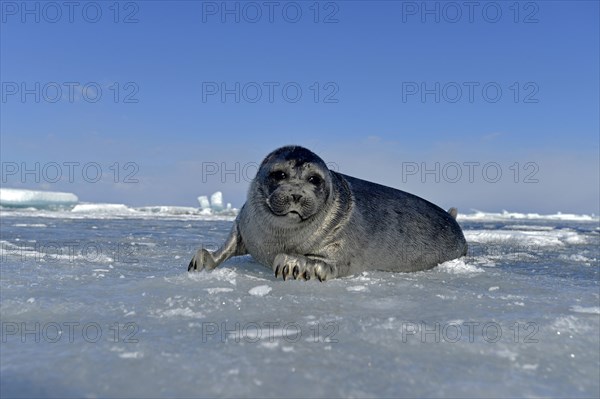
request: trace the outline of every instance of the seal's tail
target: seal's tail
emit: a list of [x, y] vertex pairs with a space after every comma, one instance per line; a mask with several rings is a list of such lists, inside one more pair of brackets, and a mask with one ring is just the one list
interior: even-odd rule
[[451, 218], [455, 219], [457, 218], [458, 212], [457, 208], [453, 207], [451, 207], [448, 211], [448, 213], [453, 217]]

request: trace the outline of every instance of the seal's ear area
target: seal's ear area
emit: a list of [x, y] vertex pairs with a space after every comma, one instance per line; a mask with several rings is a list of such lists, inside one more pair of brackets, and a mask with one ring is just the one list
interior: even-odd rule
[[448, 211], [452, 218], [456, 220], [458, 213], [458, 212], [457, 208], [453, 207], [451, 207]]

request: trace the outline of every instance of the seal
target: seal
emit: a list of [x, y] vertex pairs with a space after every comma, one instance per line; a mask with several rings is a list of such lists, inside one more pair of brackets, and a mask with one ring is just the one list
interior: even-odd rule
[[200, 248], [189, 264], [188, 271], [212, 270], [230, 257], [249, 254], [265, 266], [272, 268], [276, 278], [309, 280], [316, 279], [321, 281], [371, 270], [411, 272], [429, 269], [443, 262], [466, 255], [467, 244], [461, 229], [456, 220], [457, 211], [453, 207], [447, 212], [426, 200], [406, 192], [331, 171], [322, 159], [308, 149], [298, 146], [285, 146], [270, 153], [262, 162], [249, 188], [247, 200], [234, 222], [229, 236], [223, 246], [213, 253]]

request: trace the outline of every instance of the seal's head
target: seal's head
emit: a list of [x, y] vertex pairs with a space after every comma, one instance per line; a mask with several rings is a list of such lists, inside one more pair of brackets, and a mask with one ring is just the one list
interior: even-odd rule
[[258, 200], [264, 204], [270, 213], [279, 218], [299, 223], [306, 221], [323, 209], [332, 192], [332, 179], [329, 171], [322, 159], [308, 149], [297, 146], [287, 146], [278, 149], [269, 154], [262, 162], [250, 190], [258, 194]]

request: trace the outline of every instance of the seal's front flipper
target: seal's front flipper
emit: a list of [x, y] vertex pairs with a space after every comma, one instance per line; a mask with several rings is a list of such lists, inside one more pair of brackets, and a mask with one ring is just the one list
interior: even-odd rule
[[457, 208], [453, 207], [451, 207], [448, 211], [452, 218], [456, 220], [458, 213], [458, 212]]
[[192, 271], [211, 270], [215, 268], [224, 261], [234, 256], [238, 256], [247, 254], [246, 250], [237, 227], [237, 221], [234, 221], [230, 234], [221, 248], [214, 252], [210, 252], [203, 248], [199, 249], [194, 256], [188, 266], [188, 272]]
[[272, 266], [277, 279], [281, 275], [285, 282], [288, 278], [308, 280], [316, 278], [320, 281], [323, 281], [337, 277], [337, 267], [333, 264], [319, 259], [315, 259], [300, 255], [296, 255], [278, 254], [275, 258]]

